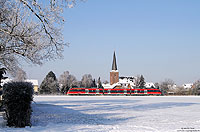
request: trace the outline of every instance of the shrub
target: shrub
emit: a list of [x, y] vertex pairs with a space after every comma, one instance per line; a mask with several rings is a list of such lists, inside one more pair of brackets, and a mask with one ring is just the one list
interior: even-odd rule
[[12, 82], [5, 84], [3, 87], [3, 102], [5, 109], [7, 121], [7, 126], [12, 127], [20, 127], [31, 126], [31, 121], [30, 121], [32, 109], [31, 108], [31, 102], [33, 99], [33, 87], [32, 83], [26, 82]]

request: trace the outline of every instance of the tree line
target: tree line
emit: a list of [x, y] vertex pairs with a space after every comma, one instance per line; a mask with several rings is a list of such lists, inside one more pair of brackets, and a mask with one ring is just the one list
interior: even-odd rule
[[162, 93], [162, 95], [200, 95], [200, 80], [195, 81], [192, 86], [191, 88], [187, 89], [186, 89], [182, 86], [176, 86], [175, 82], [171, 79], [165, 79], [165, 80], [159, 83], [155, 83], [155, 87], [160, 89]]
[[[93, 78], [91, 74], [85, 74], [83, 75], [81, 80], [80, 81], [76, 79], [77, 78], [68, 71], [63, 72], [57, 80], [57, 78], [55, 74], [51, 71], [46, 75], [39, 88], [39, 94], [63, 94], [67, 93], [68, 90], [73, 87], [85, 87], [90, 88], [94, 87], [99, 88], [103, 88], [102, 83], [100, 77], [96, 80]], [[165, 80], [159, 83], [155, 83], [155, 88], [157, 88], [161, 90], [162, 95], [200, 95], [200, 80], [196, 81], [193, 85], [192, 88], [186, 89], [182, 86], [176, 86], [174, 81], [171, 79], [165, 79]], [[144, 87], [145, 83], [144, 78], [141, 74], [141, 76], [138, 76], [136, 80], [136, 87], [144, 88], [145, 86]], [[103, 83], [108, 83], [108, 81], [104, 81]]]
[[90, 88], [94, 87], [98, 88], [102, 88], [102, 85], [100, 77], [99, 77], [97, 81], [94, 79], [93, 78], [91, 74], [85, 74], [83, 75], [81, 80], [79, 81], [77, 80], [75, 76], [69, 73], [69, 71], [66, 71], [62, 73], [58, 79], [54, 73], [55, 72], [50, 71], [46, 76], [42, 82], [39, 88], [39, 94], [60, 94], [58, 93], [65, 94], [70, 88], [75, 87], [85, 87]]

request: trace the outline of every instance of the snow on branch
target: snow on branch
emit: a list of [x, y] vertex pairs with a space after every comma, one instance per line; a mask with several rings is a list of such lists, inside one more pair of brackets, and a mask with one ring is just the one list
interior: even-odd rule
[[76, 0], [46, 0], [42, 1], [36, 0], [11, 0], [7, 1], [3, 0], [0, 3], [0, 61], [0, 65], [4, 66], [8, 69], [12, 69], [12, 71], [15, 66], [19, 67], [19, 62], [21, 58], [29, 63], [42, 65], [46, 61], [52, 60], [63, 57], [62, 54], [64, 47], [69, 45], [64, 42], [63, 33], [64, 18], [62, 17], [64, 8], [71, 8], [76, 4]]

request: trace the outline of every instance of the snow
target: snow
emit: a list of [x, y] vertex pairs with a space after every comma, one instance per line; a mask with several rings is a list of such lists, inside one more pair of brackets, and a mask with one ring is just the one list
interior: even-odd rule
[[174, 132], [190, 130], [200, 131], [200, 110], [199, 112], [200, 104], [200, 97], [196, 96], [149, 96], [145, 97], [133, 96], [35, 96], [34, 101], [32, 105], [33, 109], [32, 119], [32, 127], [20, 128], [9, 128], [5, 126], [5, 122], [0, 116], [0, 131], [13, 132], [13, 131], [20, 132], [22, 131], [27, 132], [31, 131], [44, 132], [48, 131], [49, 132], [94, 132]]

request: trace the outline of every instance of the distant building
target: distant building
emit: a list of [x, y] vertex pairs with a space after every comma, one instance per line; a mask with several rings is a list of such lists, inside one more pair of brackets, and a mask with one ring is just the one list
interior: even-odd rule
[[177, 87], [177, 85], [175, 84], [171, 85], [168, 85], [169, 90], [175, 90]]
[[188, 89], [192, 88], [193, 84], [194, 83], [190, 83], [186, 84], [183, 84], [183, 88], [187, 90]]
[[34, 91], [35, 94], [36, 92], [36, 95], [39, 91], [38, 92], [38, 87], [39, 85], [38, 80], [28, 79], [24, 81], [32, 83]]
[[146, 88], [155, 88], [155, 86], [153, 82], [146, 82], [145, 85]]
[[137, 86], [135, 85], [136, 83], [136, 77], [130, 76], [121, 76], [123, 77], [119, 77], [119, 83], [123, 86], [121, 87], [128, 88], [129, 86], [129, 84], [131, 88], [132, 87]]

